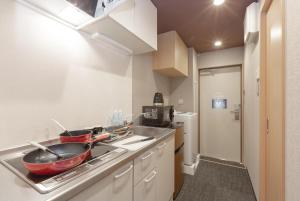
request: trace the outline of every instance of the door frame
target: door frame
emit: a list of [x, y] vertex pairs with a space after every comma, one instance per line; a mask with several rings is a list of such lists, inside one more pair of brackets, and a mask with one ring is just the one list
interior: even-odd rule
[[198, 115], [199, 113], [198, 118], [198, 148], [200, 155], [200, 142], [201, 138], [200, 127], [200, 72], [204, 70], [216, 69], [227, 68], [236, 67], [240, 67], [241, 71], [241, 81], [240, 88], [241, 104], [240, 127], [240, 163], [243, 164], [244, 162], [244, 69], [243, 64], [232, 64], [234, 65], [216, 66], [212, 67], [200, 68], [198, 70]]
[[[259, 132], [260, 138], [259, 137], [260, 142], [259, 159], [260, 162], [259, 167], [259, 185], [260, 183], [259, 192], [259, 200], [266, 201], [267, 181], [267, 169], [266, 165], [267, 155], [266, 156], [267, 140], [266, 136], [267, 134], [267, 91], [266, 93], [267, 85], [267, 70], [266, 72], [267, 64], [267, 39], [268, 41], [267, 32], [267, 13], [273, 1], [274, 0], [264, 0], [261, 2], [260, 13], [260, 101], [260, 109], [259, 120], [260, 128]], [[283, 86], [283, 91], [280, 95], [283, 100], [283, 114], [280, 119], [283, 123], [282, 134], [282, 139], [284, 139], [285, 133], [284, 134], [285, 124], [285, 86], [285, 75], [283, 72], [282, 77], [283, 83], [281, 83]], [[283, 42], [282, 40], [283, 48], [283, 65], [282, 67], [284, 71], [285, 65], [285, 4], [285, 0], [282, 0], [283, 4], [282, 11], [283, 14], [282, 19], [283, 26], [282, 33]], [[285, 200], [285, 185], [284, 181], [285, 175], [285, 156], [282, 152], [283, 159], [282, 157], [283, 177], [283, 188], [281, 189], [283, 197], [283, 201]], [[284, 141], [281, 143], [283, 152], [284, 152], [285, 148]]]

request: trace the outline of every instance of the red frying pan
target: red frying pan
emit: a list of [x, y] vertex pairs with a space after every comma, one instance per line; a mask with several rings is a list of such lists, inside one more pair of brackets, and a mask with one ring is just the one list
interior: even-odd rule
[[[57, 144], [47, 147], [50, 151], [45, 151], [41, 149], [38, 149], [30, 152], [24, 156], [22, 161], [24, 165], [31, 173], [39, 175], [52, 175], [60, 173], [70, 169], [80, 164], [86, 160], [91, 154], [91, 145], [83, 143], [66, 143], [64, 144]], [[55, 152], [53, 153], [50, 152]]]
[[63, 143], [77, 142], [84, 143], [94, 143], [100, 141], [109, 137], [109, 136], [108, 132], [107, 134], [96, 135], [93, 130], [86, 129], [84, 130], [68, 131], [64, 131], [66, 132], [60, 134], [60, 141]]
[[107, 138], [109, 137], [109, 134], [105, 134], [97, 135], [98, 133], [102, 131], [103, 128], [101, 127], [96, 127], [89, 129], [77, 130], [73, 131], [69, 131], [60, 123], [57, 120], [53, 119], [51, 120], [56, 123], [60, 128], [64, 130], [64, 132], [60, 134], [60, 141], [63, 143], [77, 142], [84, 143], [94, 143]]
[[87, 143], [91, 142], [92, 137], [93, 135], [91, 130], [78, 130], [74, 131], [66, 131], [60, 134], [60, 140], [62, 143], [77, 142], [83, 143]]

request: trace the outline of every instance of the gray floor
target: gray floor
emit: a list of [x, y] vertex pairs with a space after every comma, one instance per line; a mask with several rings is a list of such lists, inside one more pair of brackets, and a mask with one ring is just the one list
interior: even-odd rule
[[218, 164], [201, 160], [196, 173], [195, 176], [186, 175], [184, 184], [181, 191], [175, 201], [256, 201], [253, 191], [249, 176], [246, 169], [237, 168]]

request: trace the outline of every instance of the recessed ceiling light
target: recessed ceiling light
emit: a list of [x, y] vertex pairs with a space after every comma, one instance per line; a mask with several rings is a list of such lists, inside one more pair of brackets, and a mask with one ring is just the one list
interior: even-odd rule
[[223, 46], [222, 45], [222, 41], [218, 40], [214, 42], [214, 46], [217, 47]]
[[215, 6], [219, 6], [223, 4], [225, 1], [226, 0], [214, 0], [213, 3]]

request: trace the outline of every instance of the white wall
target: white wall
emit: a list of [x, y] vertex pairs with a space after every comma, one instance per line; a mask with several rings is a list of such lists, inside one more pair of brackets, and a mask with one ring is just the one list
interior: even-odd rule
[[57, 22], [41, 15], [11, 0], [0, 0], [0, 7], [0, 56], [0, 133], [1, 137], [0, 149], [23, 144], [30, 140], [43, 140], [57, 136], [59, 130], [49, 119], [53, 117], [59, 120], [69, 129], [73, 129], [97, 124], [104, 125], [109, 123], [108, 117], [114, 109], [122, 109], [124, 113], [130, 115], [132, 111], [132, 70], [131, 57], [124, 55], [119, 51], [105, 44], [100, 44]]
[[[184, 77], [172, 78], [171, 81], [171, 104], [175, 106], [175, 109], [179, 111], [190, 112], [197, 112], [198, 114], [198, 76], [197, 59], [197, 55], [196, 51], [192, 48], [189, 48], [188, 71], [189, 74], [188, 77]], [[179, 104], [178, 102], [179, 100], [183, 100], [183, 104]]]
[[244, 72], [244, 93], [245, 91], [244, 100], [244, 162], [248, 170], [253, 187], [257, 198], [259, 197], [259, 97], [257, 94], [258, 87], [257, 82], [257, 71], [259, 71], [260, 53], [259, 49], [260, 45], [259, 41], [255, 43], [245, 44]]
[[133, 72], [132, 76], [133, 80], [132, 86], [133, 96], [132, 102], [133, 108], [133, 114], [136, 119], [142, 111], [142, 106], [147, 105], [153, 105], [153, 99], [155, 92], [159, 92], [163, 93], [165, 105], [169, 105], [170, 95], [170, 80], [169, 78], [158, 73], [152, 70], [153, 68], [153, 57], [151, 52], [147, 54], [139, 55], [133, 57]]
[[300, 40], [299, 36], [300, 24], [299, 12], [300, 8], [300, 0], [286, 0], [286, 72], [285, 76], [286, 82], [286, 110], [285, 114], [286, 122], [285, 124], [286, 128], [285, 138], [286, 150], [285, 156], [286, 160], [286, 165], [285, 169], [286, 175], [286, 201], [296, 201], [300, 200], [300, 130], [300, 70], [299, 66], [300, 62]]
[[222, 50], [218, 50], [209, 52], [203, 53], [198, 54], [198, 68], [209, 68], [213, 67], [232, 66], [237, 64], [241, 64], [243, 63], [244, 53], [244, 47], [238, 47], [234, 48], [231, 48]]

